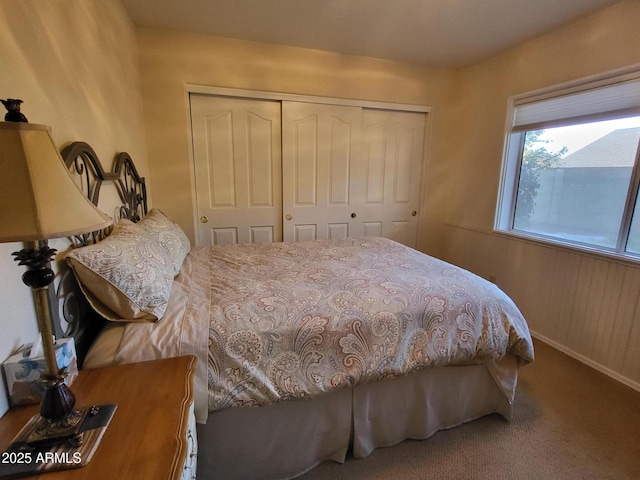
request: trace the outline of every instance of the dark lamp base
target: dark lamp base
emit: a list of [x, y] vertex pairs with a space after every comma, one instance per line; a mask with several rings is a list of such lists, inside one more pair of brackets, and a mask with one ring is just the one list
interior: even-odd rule
[[47, 385], [40, 406], [40, 413], [42, 417], [52, 422], [63, 422], [72, 414], [75, 403], [75, 396], [68, 386], [63, 382], [66, 375], [62, 374], [57, 376], [53, 381], [48, 381], [45, 376], [43, 379]]
[[56, 421], [49, 420], [41, 417], [36, 425], [26, 440], [27, 445], [34, 447], [46, 447], [71, 440], [75, 444], [80, 445], [82, 442], [83, 423], [90, 411], [90, 408], [82, 408], [73, 411], [64, 419]]
[[26, 441], [30, 446], [45, 446], [63, 442], [78, 436], [81, 430], [83, 421], [86, 416], [86, 409], [74, 409], [76, 400], [75, 396], [68, 386], [64, 383], [64, 379], [67, 375], [63, 368], [54, 375], [43, 374], [40, 381], [45, 384], [45, 391], [40, 406], [40, 419]]

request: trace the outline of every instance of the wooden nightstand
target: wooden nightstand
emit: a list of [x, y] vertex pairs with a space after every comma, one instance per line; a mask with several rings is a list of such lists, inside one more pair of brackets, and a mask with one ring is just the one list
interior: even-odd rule
[[[118, 407], [91, 461], [81, 468], [52, 472], [26, 478], [49, 480], [70, 479], [128, 479], [145, 480], [195, 478], [195, 468], [197, 449], [193, 403], [193, 378], [195, 370], [196, 358], [192, 356], [181, 357], [81, 371], [71, 387], [77, 399], [76, 406], [116, 403]], [[39, 404], [9, 410], [0, 420], [0, 451], [4, 451], [14, 437], [32, 416], [38, 412]]]

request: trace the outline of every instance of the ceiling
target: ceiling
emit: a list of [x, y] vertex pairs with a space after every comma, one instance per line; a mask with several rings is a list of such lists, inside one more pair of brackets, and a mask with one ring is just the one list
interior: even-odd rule
[[135, 25], [206, 34], [387, 59], [438, 67], [457, 67], [469, 65], [556, 27], [620, 1], [616, 0], [121, 0]]

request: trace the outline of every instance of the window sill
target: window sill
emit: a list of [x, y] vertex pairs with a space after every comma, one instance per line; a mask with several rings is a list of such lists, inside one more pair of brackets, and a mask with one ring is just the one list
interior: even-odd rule
[[594, 247], [572, 243], [533, 234], [528, 234], [524, 232], [509, 230], [510, 231], [494, 229], [493, 233], [502, 236], [514, 239], [522, 240], [527, 242], [571, 253], [589, 256], [600, 260], [616, 262], [629, 266], [640, 268], [640, 256], [631, 254], [621, 254], [616, 252], [604, 250]]

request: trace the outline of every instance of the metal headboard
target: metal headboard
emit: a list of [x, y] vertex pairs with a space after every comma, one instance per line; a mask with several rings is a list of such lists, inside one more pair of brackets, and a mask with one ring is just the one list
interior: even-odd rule
[[[145, 179], [139, 175], [133, 161], [127, 152], [121, 152], [115, 156], [113, 171], [106, 172], [92, 147], [84, 142], [74, 142], [64, 148], [61, 153], [71, 175], [79, 179], [79, 186], [83, 192], [94, 205], [98, 206], [100, 197], [100, 190], [105, 182], [112, 182], [121, 200], [121, 205], [117, 207], [114, 213], [114, 219], [128, 219], [136, 223], [147, 214], [147, 196]], [[94, 232], [94, 237], [102, 237]], [[100, 232], [103, 237], [104, 232]]]
[[[84, 142], [74, 142], [64, 148], [61, 153], [67, 167], [82, 191], [93, 204], [98, 206], [101, 189], [105, 186], [114, 185], [121, 202], [115, 209], [113, 215], [116, 220], [125, 218], [136, 222], [146, 215], [148, 207], [145, 179], [139, 175], [130, 156], [124, 152], [116, 155], [112, 171], [105, 171], [93, 148]], [[91, 344], [106, 322], [102, 317], [93, 310], [83, 295], [71, 270], [67, 268], [61, 272], [57, 290], [51, 288], [53, 310], [52, 314], [53, 330], [56, 338], [74, 337], [79, 366], [81, 366]], [[87, 245], [101, 240], [110, 233], [109, 229], [75, 237], [72, 241], [74, 246]]]

